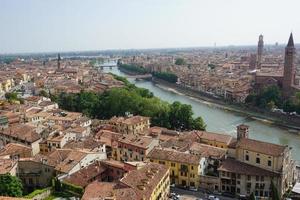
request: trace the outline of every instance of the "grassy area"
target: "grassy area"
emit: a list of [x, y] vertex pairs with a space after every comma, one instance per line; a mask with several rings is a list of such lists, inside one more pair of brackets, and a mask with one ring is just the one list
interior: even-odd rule
[[26, 198], [31, 199], [37, 195], [41, 194], [49, 189], [50, 188], [46, 188], [42, 189], [37, 189], [23, 197]]
[[46, 198], [44, 199], [47, 200], [52, 200], [56, 198], [62, 197], [63, 198], [69, 198], [74, 197], [74, 194], [67, 192], [53, 192]]

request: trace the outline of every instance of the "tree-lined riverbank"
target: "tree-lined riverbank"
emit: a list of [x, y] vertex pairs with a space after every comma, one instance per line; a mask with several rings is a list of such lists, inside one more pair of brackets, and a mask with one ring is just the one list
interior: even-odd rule
[[[228, 109], [224, 109], [213, 103], [194, 97], [185, 94], [179, 90], [173, 88], [163, 84], [157, 84], [150, 81], [135, 81], [135, 79], [129, 79], [130, 82], [141, 88], [145, 88], [152, 92], [156, 96], [167, 102], [172, 103], [177, 100], [182, 103], [191, 105], [194, 112], [195, 117], [201, 116], [207, 125], [207, 131], [222, 133], [234, 136], [236, 135], [236, 126], [242, 123], [250, 126], [249, 135], [250, 138], [283, 145], [288, 145], [293, 148], [292, 155], [296, 160], [300, 161], [300, 135], [294, 134], [295, 130], [281, 127], [271, 123], [269, 120], [257, 119], [241, 113], [229, 111]], [[117, 68], [107, 69], [104, 72], [117, 74], [117, 75], [126, 77], [126, 75]]]

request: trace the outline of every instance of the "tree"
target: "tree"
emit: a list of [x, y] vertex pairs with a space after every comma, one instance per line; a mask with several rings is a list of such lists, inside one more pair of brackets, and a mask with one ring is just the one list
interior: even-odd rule
[[190, 130], [192, 129], [193, 121], [193, 116], [192, 118], [193, 113], [191, 105], [183, 104], [177, 101], [175, 101], [175, 102], [171, 104], [169, 117], [170, 119], [171, 128], [173, 129], [180, 130]]
[[39, 96], [48, 97], [49, 97], [49, 95], [45, 90], [42, 90], [39, 92]]
[[193, 120], [193, 124], [192, 128], [196, 130], [200, 130], [205, 131], [206, 129], [206, 125], [202, 118], [203, 117], [198, 117]]
[[7, 196], [18, 197], [22, 196], [22, 191], [23, 187], [20, 179], [15, 176], [13, 176], [7, 173], [7, 174], [0, 175], [0, 196]]
[[272, 196], [272, 200], [280, 200], [279, 194], [277, 189], [273, 181], [271, 181], [271, 188]]
[[184, 65], [185, 64], [185, 60], [182, 58], [178, 58], [175, 60], [175, 64], [178, 65]]
[[124, 82], [126, 86], [122, 88], [113, 88], [100, 94], [92, 92], [81, 91], [81, 92], [77, 94], [61, 93], [57, 96], [50, 94], [51, 98], [57, 102], [61, 108], [70, 111], [82, 112], [87, 116], [100, 119], [107, 119], [116, 116], [124, 116], [127, 111], [135, 115], [140, 115], [150, 117], [152, 125], [181, 130], [190, 130], [195, 129], [204, 131], [206, 126], [201, 117], [194, 119], [193, 114], [192, 107], [189, 105], [176, 102], [170, 104], [154, 96], [153, 93], [146, 89], [136, 87], [136, 86], [130, 83], [125, 78]]
[[8, 92], [5, 94], [5, 98], [10, 101], [17, 100], [18, 100], [18, 98], [17, 93], [12, 92], [14, 93], [12, 93]]
[[174, 74], [169, 72], [153, 72], [152, 74], [153, 76], [163, 80], [167, 81], [171, 83], [176, 83], [178, 78], [177, 75]]

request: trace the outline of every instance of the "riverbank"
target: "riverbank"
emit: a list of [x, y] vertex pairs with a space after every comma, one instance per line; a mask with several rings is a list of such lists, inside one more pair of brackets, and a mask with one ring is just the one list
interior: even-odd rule
[[300, 134], [300, 119], [292, 116], [288, 116], [277, 113], [270, 112], [256, 108], [250, 108], [245, 106], [229, 103], [211, 96], [192, 90], [193, 89], [183, 87], [179, 85], [170, 83], [160, 79], [154, 78], [153, 77], [152, 82], [158, 86], [170, 91], [171, 88], [175, 92], [177, 92], [199, 100], [203, 103], [212, 106], [228, 111], [238, 113], [246, 116], [252, 119], [260, 121], [264, 123], [272, 124], [278, 126], [288, 129], [294, 129], [289, 131], [291, 132]]

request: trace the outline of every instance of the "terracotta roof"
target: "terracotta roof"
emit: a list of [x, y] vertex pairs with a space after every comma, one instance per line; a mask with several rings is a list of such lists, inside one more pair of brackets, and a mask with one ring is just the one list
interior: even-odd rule
[[17, 163], [17, 162], [10, 159], [0, 159], [0, 174], [3, 174], [10, 173], [10, 172], [12, 169]]
[[195, 155], [188, 153], [180, 152], [175, 150], [158, 148], [154, 148], [148, 155], [147, 157], [151, 159], [156, 159], [161, 160], [178, 162], [183, 163], [198, 165], [201, 157], [199, 155]]
[[146, 136], [127, 135], [123, 135], [123, 137], [119, 137], [118, 139], [118, 143], [131, 144], [129, 145], [135, 146], [141, 148], [147, 149], [154, 139], [155, 138], [153, 138]]
[[65, 179], [64, 178], [64, 182], [66, 182], [70, 183], [74, 185], [80, 186], [84, 188], [85, 187], [94, 180], [94, 178], [98, 177], [99, 176], [106, 171], [106, 167], [105, 167], [99, 163], [101, 162], [96, 162], [74, 173]]
[[169, 174], [167, 174], [169, 170], [167, 166], [162, 165], [154, 163], [149, 163], [136, 170], [129, 171], [120, 181], [124, 183], [134, 189], [134, 190], [140, 197], [144, 197], [146, 199], [150, 199], [151, 195], [156, 188], [159, 183], [165, 176], [169, 176]]
[[4, 156], [7, 155], [11, 156], [25, 153], [29, 155], [31, 155], [32, 151], [32, 148], [29, 147], [21, 144], [14, 143], [10, 143], [5, 146], [4, 147], [4, 148], [0, 150], [0, 156]]
[[225, 156], [227, 150], [225, 149], [212, 146], [198, 143], [194, 141], [190, 148], [190, 152], [194, 154], [198, 154], [202, 156], [203, 157], [211, 157], [215, 158], [220, 159], [224, 156]]
[[83, 159], [87, 154], [87, 153], [78, 150], [64, 149], [54, 149], [56, 150], [50, 152], [46, 155], [37, 154], [34, 158], [35, 161], [40, 162], [44, 161], [48, 165], [55, 167], [56, 170], [62, 172], [67, 173]]
[[85, 189], [84, 195], [82, 196], [82, 200], [101, 199], [126, 200], [135, 199], [140, 199], [134, 190], [130, 187], [124, 184], [120, 183], [114, 183], [102, 182], [94, 181], [94, 182], [88, 185]]
[[149, 117], [139, 116], [132, 116], [134, 117], [125, 118], [125, 121], [124, 119], [123, 123], [128, 124], [136, 124], [149, 120]]
[[201, 131], [194, 131], [190, 132], [190, 134], [194, 135], [195, 139], [201, 140], [201, 139], [220, 142], [227, 144], [229, 144], [231, 141], [233, 137], [229, 135], [216, 133]]
[[24, 140], [31, 143], [36, 141], [40, 139], [41, 138], [39, 134], [36, 132], [35, 127], [29, 125], [23, 124], [17, 124], [12, 126], [8, 128], [7, 128], [2, 131], [3, 134], [6, 135], [17, 138], [21, 140]]
[[258, 153], [267, 154], [265, 155], [279, 156], [283, 154], [288, 147], [286, 146], [279, 145], [256, 140], [244, 138], [241, 138], [241, 139], [237, 141], [236, 148], [241, 148], [247, 150], [253, 151]]
[[184, 140], [176, 138], [172, 138], [168, 140], [162, 143], [161, 142], [161, 147], [163, 148], [167, 148], [174, 149], [178, 151], [184, 152], [188, 150], [192, 143], [192, 141], [188, 140]]
[[116, 138], [121, 137], [121, 134], [119, 133], [114, 132], [106, 130], [101, 130], [95, 134], [94, 138], [98, 140], [103, 143], [104, 143], [108, 146], [112, 146], [112, 140], [114, 139], [118, 139]]
[[228, 159], [222, 160], [220, 167], [217, 169], [220, 171], [232, 172], [241, 174], [250, 175], [257, 176], [255, 175], [262, 176], [280, 176], [277, 173], [270, 171], [254, 166], [241, 162], [231, 158], [226, 158]]
[[109, 160], [105, 160], [101, 161], [101, 163], [107, 166], [110, 166], [125, 170], [124, 167], [125, 166], [124, 162], [119, 161], [111, 159]]

